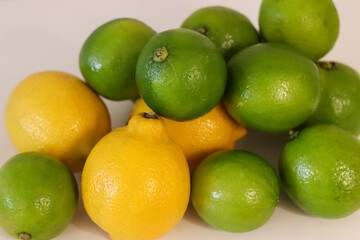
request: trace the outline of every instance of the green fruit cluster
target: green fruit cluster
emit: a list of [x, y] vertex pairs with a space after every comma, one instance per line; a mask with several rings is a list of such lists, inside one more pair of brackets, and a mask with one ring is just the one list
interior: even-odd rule
[[[212, 226], [229, 232], [245, 232], [254, 230], [266, 223], [272, 215], [279, 201], [280, 180], [289, 196], [297, 206], [312, 215], [328, 218], [338, 218], [348, 216], [360, 207], [360, 143], [358, 139], [360, 135], [360, 75], [348, 66], [338, 62], [318, 61], [333, 48], [339, 33], [339, 18], [332, 0], [263, 0], [260, 8], [258, 32], [246, 16], [232, 9], [224, 7], [208, 7], [197, 10], [188, 17], [179, 28], [156, 33], [153, 29], [136, 19], [126, 18], [115, 19], [100, 26], [87, 38], [82, 47], [79, 58], [79, 64], [82, 75], [91, 88], [104, 97], [113, 100], [124, 100], [142, 97], [148, 106], [160, 116], [178, 121], [187, 121], [195, 119], [207, 113], [222, 101], [228, 112], [236, 121], [249, 128], [266, 132], [290, 131], [291, 135], [280, 157], [279, 166], [280, 178], [266, 160], [252, 153], [239, 150], [219, 152], [205, 158], [195, 171], [192, 180], [191, 202], [199, 215]], [[33, 153], [25, 153], [16, 156], [0, 169], [0, 225], [12, 236], [27, 239], [50, 239], [59, 234], [69, 223], [74, 213], [77, 200], [77, 187], [72, 175], [57, 160], [45, 155]], [[40, 187], [29, 193], [28, 178], [35, 179]], [[48, 171], [59, 173], [59, 178], [49, 183]], [[58, 217], [44, 230], [38, 227], [49, 225], [49, 215]], [[12, 197], [17, 200], [16, 205], [6, 205]], [[35, 217], [36, 221], [31, 224], [25, 219]], [[61, 194], [57, 190], [64, 188], [68, 191]], [[16, 186], [16, 191], [12, 192], [9, 186]], [[36, 166], [31, 169], [29, 161]], [[22, 208], [27, 210], [19, 213]]]
[[[225, 7], [208, 7], [197, 10], [186, 19], [179, 29], [169, 30], [141, 39], [137, 52], [130, 50], [120, 41], [112, 43], [98, 33], [109, 31], [126, 31], [125, 29], [111, 30], [108, 22], [93, 32], [83, 46], [80, 57], [80, 66], [85, 79], [101, 94], [94, 81], [100, 86], [115, 83], [124, 83], [123, 79], [114, 76], [106, 79], [98, 74], [101, 68], [95, 69], [90, 66], [103, 66], [116, 64], [118, 68], [110, 68], [120, 76], [131, 76], [139, 94], [150, 108], [160, 115], [178, 121], [186, 121], [198, 118], [208, 112], [221, 101], [234, 119], [248, 128], [268, 132], [292, 131], [292, 137], [282, 153], [280, 164], [280, 176], [291, 199], [301, 208], [311, 214], [324, 217], [343, 217], [360, 208], [359, 187], [358, 182], [360, 174], [359, 143], [355, 136], [360, 136], [360, 100], [357, 95], [360, 89], [360, 77], [358, 73], [346, 65], [336, 62], [317, 61], [331, 50], [337, 39], [339, 31], [339, 20], [336, 8], [331, 0], [262, 0], [259, 16], [260, 33], [243, 14]], [[263, 159], [251, 153], [240, 151], [229, 151], [214, 154], [205, 159], [195, 172], [192, 181], [192, 203], [201, 217], [212, 226], [231, 232], [243, 232], [258, 228], [270, 218], [279, 200], [279, 184], [275, 172]], [[117, 61], [129, 62], [122, 55], [137, 57], [136, 67], [132, 61], [130, 69], [104, 58], [101, 52], [109, 50], [104, 41], [115, 49], [123, 48], [123, 52], [115, 52]], [[119, 85], [118, 89], [111, 87], [112, 92], [125, 97], [128, 90]], [[150, 28], [142, 26], [138, 31], [151, 32]], [[126, 20], [120, 19], [111, 23], [121, 24]], [[88, 53], [93, 54], [91, 59]]]

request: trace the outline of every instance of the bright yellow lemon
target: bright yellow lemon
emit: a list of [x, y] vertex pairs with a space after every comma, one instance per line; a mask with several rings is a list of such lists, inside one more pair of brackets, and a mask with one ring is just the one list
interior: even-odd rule
[[29, 151], [37, 151], [49, 154], [61, 160], [74, 172], [78, 172], [82, 170], [84, 162], [88, 154], [97, 141], [110, 131], [110, 119], [108, 111], [101, 99], [82, 81], [69, 73], [49, 71], [36, 73], [28, 77], [19, 84], [13, 91], [7, 103], [5, 111], [5, 120], [7, 131], [11, 140], [15, 146], [20, 152]]
[[82, 176], [82, 195], [85, 209], [92, 220], [110, 235], [113, 240], [145, 240], [156, 239], [166, 234], [178, 223], [185, 213], [189, 201], [190, 187], [190, 180], [189, 169], [184, 155], [180, 148], [167, 136], [164, 120], [152, 114], [139, 114], [132, 118], [127, 126], [115, 129], [98, 142], [89, 155], [86, 161]]
[[[187, 158], [191, 172], [193, 172], [202, 159], [215, 152], [222, 150], [229, 150], [234, 148], [234, 142], [247, 134], [246, 128], [239, 124], [229, 116], [222, 104], [219, 104], [208, 113], [196, 119], [188, 121], [182, 122], [164, 118], [168, 134], [172, 140], [180, 146]], [[141, 98], [139, 99], [131, 113], [132, 116], [138, 113], [152, 111]]]

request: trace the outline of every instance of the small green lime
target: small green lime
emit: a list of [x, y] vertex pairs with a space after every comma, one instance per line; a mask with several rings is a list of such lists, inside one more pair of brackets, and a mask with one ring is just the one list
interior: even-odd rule
[[298, 133], [293, 135], [293, 139], [287, 143], [282, 153], [279, 165], [280, 175], [281, 179], [290, 198], [302, 209], [312, 215], [328, 218], [338, 218], [348, 216], [360, 207], [360, 142], [356, 138], [346, 131], [333, 125], [316, 125], [304, 129]]
[[219, 49], [208, 38], [201, 34], [191, 30], [185, 29], [174, 29], [160, 33], [155, 36], [146, 44], [139, 57], [136, 69], [136, 81], [139, 92], [141, 96], [149, 107], [157, 113], [165, 117], [180, 121], [190, 120], [198, 117], [208, 112], [219, 103], [223, 95], [226, 83], [226, 63]]
[[136, 62], [140, 52], [146, 43], [155, 33], [149, 26], [135, 19], [122, 18], [110, 21], [97, 28], [87, 39], [81, 49], [79, 60], [80, 70], [87, 83], [97, 92], [106, 98], [116, 100], [136, 99], [139, 95], [136, 87], [135, 78], [135, 72]]
[[77, 206], [78, 196], [78, 190], [76, 181], [73, 174], [61, 161], [43, 153], [29, 152], [25, 152], [17, 155], [8, 160], [0, 169], [0, 226], [10, 235], [18, 239], [29, 240], [46, 240], [54, 238], [58, 235], [68, 226], [74, 215]]
[[334, 124], [350, 132], [356, 136], [360, 136], [360, 99], [359, 95], [360, 91], [360, 75], [353, 69], [343, 64], [336, 62], [320, 62], [318, 65], [320, 75], [322, 90], [322, 94], [321, 99], [316, 111], [307, 122], [308, 125], [324, 123]]
[[271, 42], [277, 42], [289, 45], [297, 49], [314, 61], [322, 57], [332, 49], [337, 39], [339, 32], [339, 20], [336, 8], [331, 0], [263, 0], [260, 8], [259, 19], [260, 31], [264, 40]]
[[208, 223], [214, 227], [231, 232], [245, 232], [253, 230], [265, 224], [272, 215], [278, 203], [279, 197], [279, 181], [276, 172], [265, 160], [254, 154], [249, 152], [237, 150], [224, 151], [213, 154], [206, 158], [196, 169], [192, 179], [191, 201], [198, 214]]
[[316, 66], [311, 60], [296, 52], [284, 45], [273, 43], [261, 43], [249, 47], [236, 54], [228, 63], [228, 82], [224, 98], [224, 103], [227, 109], [234, 119], [248, 127], [263, 131], [267, 131], [271, 132], [282, 131], [291, 129], [305, 122], [313, 113], [319, 101], [320, 93], [320, 85], [319, 74]]
[[247, 17], [240, 13], [232, 9], [218, 6], [206, 7], [198, 10], [191, 14], [183, 23], [181, 27], [191, 29], [199, 32], [210, 38], [221, 51], [223, 54], [225, 59], [227, 60], [240, 50], [244, 48], [259, 42], [259, 37], [257, 31]]

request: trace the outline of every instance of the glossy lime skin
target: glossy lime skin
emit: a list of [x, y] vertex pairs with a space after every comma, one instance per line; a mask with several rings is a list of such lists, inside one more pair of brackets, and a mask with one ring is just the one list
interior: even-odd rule
[[240, 50], [244, 48], [259, 42], [259, 37], [257, 31], [247, 17], [240, 13], [232, 9], [218, 6], [206, 7], [198, 10], [193, 13], [182, 23], [181, 27], [191, 29], [196, 31], [200, 28], [205, 28], [206, 30], [204, 35], [211, 39], [221, 51], [225, 59], [228, 60], [236, 53]]
[[337, 11], [332, 1], [333, 0], [263, 0], [260, 8], [259, 19], [260, 31], [265, 41], [282, 43], [294, 47], [313, 60], [317, 60], [322, 57], [332, 49], [337, 39], [339, 32], [339, 19]]
[[261, 43], [249, 47], [236, 54], [228, 63], [228, 82], [224, 96], [224, 103], [228, 111], [234, 119], [248, 127], [263, 131], [273, 132], [289, 130], [305, 122], [313, 113], [318, 105], [320, 93], [320, 85], [319, 74], [316, 65], [309, 59], [294, 51], [287, 46], [275, 43]]
[[25, 152], [17, 155], [8, 160], [0, 169], [0, 226], [10, 235], [18, 239], [20, 233], [24, 232], [30, 234], [32, 240], [46, 240], [54, 238], [58, 235], [68, 226], [74, 215], [77, 206], [78, 196], [78, 190], [76, 180], [70, 170], [59, 160], [43, 153], [31, 152]]
[[[218, 104], [222, 97], [226, 86], [226, 63], [219, 49], [206, 37], [201, 34], [191, 30], [185, 29], [173, 29], [158, 34], [151, 39], [146, 45], [140, 55], [137, 63], [136, 72], [136, 81], [139, 92], [141, 96], [149, 107], [157, 113], [165, 117], [179, 121], [184, 121], [194, 119], [210, 111], [214, 106]], [[164, 61], [160, 62], [154, 61], [153, 56], [155, 51], [161, 47], [166, 47], [168, 54]]]
[[312, 215], [327, 218], [339, 218], [347, 216], [357, 210], [360, 206], [360, 142], [356, 138], [346, 131], [333, 125], [327, 125], [316, 125], [303, 129], [296, 138], [287, 143], [282, 153], [279, 165], [280, 177], [289, 196], [297, 206]]
[[337, 62], [329, 63], [330, 64], [334, 64], [332, 68], [324, 68], [323, 63], [318, 64], [320, 75], [322, 91], [320, 103], [315, 112], [307, 122], [308, 125], [324, 123], [334, 124], [348, 131], [356, 136], [360, 136], [360, 75], [353, 69], [346, 65]]
[[110, 21], [97, 28], [86, 40], [82, 47], [79, 58], [79, 64], [81, 72], [87, 83], [97, 92], [106, 98], [113, 100], [117, 100], [136, 99], [139, 95], [136, 87], [135, 78], [135, 70], [137, 59], [142, 49], [148, 40], [155, 35], [155, 32], [147, 25], [135, 19], [123, 18]]
[[209, 224], [216, 228], [226, 231], [233, 232], [246, 232], [251, 231], [265, 224], [272, 215], [278, 203], [279, 197], [279, 181], [276, 172], [265, 160], [254, 154], [249, 152], [237, 150], [224, 151], [213, 154], [206, 158], [197, 168], [193, 176], [192, 181], [191, 201], [198, 214]]

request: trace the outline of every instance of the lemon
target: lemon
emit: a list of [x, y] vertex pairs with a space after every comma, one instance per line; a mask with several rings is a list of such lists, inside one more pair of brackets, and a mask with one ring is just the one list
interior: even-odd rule
[[37, 151], [49, 154], [61, 160], [74, 172], [81, 171], [85, 160], [90, 151], [100, 138], [110, 131], [110, 119], [108, 111], [101, 99], [82, 81], [73, 75], [61, 72], [48, 71], [36, 73], [28, 77], [19, 84], [13, 91], [8, 100], [5, 111], [5, 122], [8, 135], [15, 146], [20, 152], [29, 151]]
[[166, 132], [164, 121], [158, 116], [151, 114], [137, 115], [131, 118], [128, 125], [114, 130], [98, 142], [91, 152], [85, 164], [82, 176], [82, 193], [85, 209], [92, 220], [104, 230], [109, 233], [111, 238], [115, 240], [145, 240], [158, 238], [166, 234], [179, 222], [186, 210], [189, 201], [190, 189], [190, 178], [188, 166], [184, 155], [179, 147], [171, 141]]
[[[186, 156], [191, 172], [193, 172], [197, 166], [204, 158], [213, 153], [222, 150], [229, 150], [234, 148], [234, 143], [239, 139], [246, 135], [247, 131], [246, 128], [241, 125], [231, 118], [224, 106], [220, 103], [213, 108], [210, 112], [196, 119], [182, 122], [164, 118], [166, 128], [170, 138], [177, 144], [178, 144]], [[131, 113], [131, 117], [139, 113], [152, 111], [141, 98], [136, 103]]]

